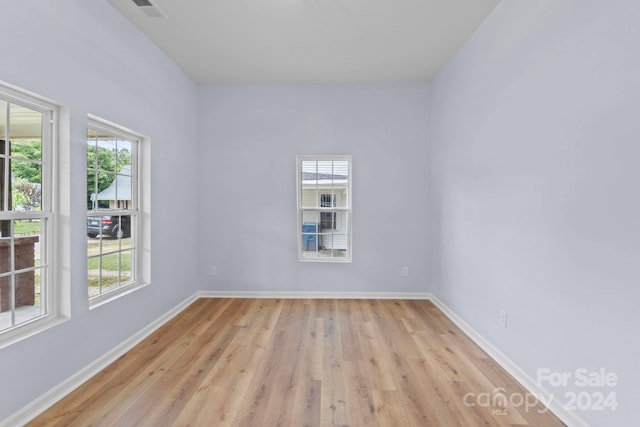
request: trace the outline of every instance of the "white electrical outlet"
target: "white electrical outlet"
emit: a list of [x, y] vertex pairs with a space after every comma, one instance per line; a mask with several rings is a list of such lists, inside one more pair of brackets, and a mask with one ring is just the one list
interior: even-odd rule
[[410, 276], [409, 275], [409, 270], [408, 266], [403, 266], [401, 271], [401, 275], [404, 277]]
[[212, 276], [216, 276], [217, 274], [217, 270], [216, 266], [210, 266], [210, 275]]
[[505, 329], [507, 326], [507, 314], [506, 310], [502, 309], [500, 309], [499, 312], [499, 322]]

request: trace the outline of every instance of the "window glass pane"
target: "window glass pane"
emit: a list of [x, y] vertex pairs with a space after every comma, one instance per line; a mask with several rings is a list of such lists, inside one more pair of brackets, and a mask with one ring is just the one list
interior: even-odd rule
[[[114, 235], [114, 237], [121, 240], [120, 244], [123, 238], [127, 238], [130, 243], [131, 229], [131, 217], [128, 215], [117, 216], [117, 223], [118, 227]], [[122, 247], [119, 248], [122, 250]]]
[[346, 184], [342, 185], [337, 182], [334, 188], [335, 196], [335, 202], [334, 206], [341, 208], [348, 208], [347, 199], [347, 189]]
[[336, 199], [335, 194], [330, 193], [328, 194], [321, 194], [320, 199], [320, 207], [335, 207], [336, 205]]
[[[132, 154], [132, 142], [127, 140], [117, 140], [117, 173], [125, 175], [131, 175]], [[126, 166], [130, 166], [127, 169]]]
[[9, 105], [7, 101], [0, 99], [0, 140], [4, 141], [6, 139], [7, 125], [7, 113], [8, 105]]
[[12, 281], [15, 277], [12, 275], [5, 276], [0, 276], [0, 314], [5, 313], [11, 314], [12, 304], [12, 288], [13, 286]]
[[119, 252], [100, 256], [101, 264], [100, 272], [102, 289], [101, 290], [103, 293], [115, 289], [119, 286]]
[[[0, 311], [0, 331], [2, 331], [11, 328], [12, 325], [11, 320], [11, 312], [9, 311]], [[4, 284], [4, 278], [0, 278], [0, 292], [4, 292], [5, 287]], [[0, 296], [1, 299], [3, 297], [1, 296]]]
[[332, 256], [335, 258], [346, 258], [347, 256], [347, 251], [343, 249], [334, 249], [333, 252]]
[[14, 241], [15, 267], [16, 270], [42, 265], [41, 253], [42, 227], [41, 220], [37, 219], [33, 220], [14, 220], [14, 231], [15, 237]]
[[106, 137], [97, 140], [97, 169], [114, 173], [116, 172], [116, 163], [117, 143], [115, 137]]
[[45, 305], [45, 296], [43, 292], [43, 288], [45, 290], [46, 280], [45, 268], [41, 267], [34, 270], [35, 292], [34, 307], [38, 307], [37, 308], [41, 315], [46, 314]]
[[[40, 280], [40, 274], [38, 268], [38, 274], [33, 270], [16, 274], [15, 277], [15, 296], [16, 318], [16, 324], [20, 324], [31, 320], [42, 315], [41, 305], [39, 292], [36, 298], [36, 279]], [[37, 287], [39, 291], [39, 284]]]
[[336, 213], [334, 212], [324, 212], [320, 213], [320, 215], [321, 219], [320, 224], [320, 230], [323, 231], [330, 230], [334, 230], [336, 226]]
[[[100, 257], [89, 257], [87, 262], [88, 274], [88, 292], [89, 298], [96, 296], [100, 294]], [[99, 245], [94, 245], [93, 252], [99, 253], [95, 248]], [[91, 247], [89, 251], [91, 253]]]
[[[5, 140], [0, 140], [0, 211], [6, 211], [11, 210], [11, 202], [10, 204], [11, 197], [6, 197], [9, 186], [10, 179], [10, 174], [7, 174], [6, 172], [10, 164], [10, 160], [8, 155], [9, 145]], [[7, 230], [4, 227], [3, 230]]]
[[132, 251], [124, 251], [120, 253], [120, 279], [122, 284], [126, 284], [131, 282], [133, 276], [132, 273], [132, 265], [131, 261], [132, 257]]
[[132, 198], [132, 188], [131, 165], [125, 165], [122, 169], [120, 174], [117, 175], [115, 181], [115, 191], [113, 195], [114, 201], [114, 208], [123, 209], [129, 209]]
[[98, 167], [97, 158], [98, 160], [98, 151], [97, 142], [95, 138], [96, 132], [89, 128], [88, 132], [89, 136], [87, 142], [87, 169], [97, 169]]
[[349, 173], [349, 162], [347, 161], [343, 161], [339, 160], [333, 162], [333, 170], [334, 168], [333, 174], [340, 179], [344, 179], [345, 181], [348, 177]]
[[[124, 251], [129, 249], [133, 249], [131, 234], [131, 231], [129, 227], [129, 230], [124, 232], [124, 236], [119, 240], [119, 250], [120, 250]], [[130, 224], [129, 222], [129, 226], [130, 228]]]
[[[9, 136], [11, 143], [17, 144], [19, 141], [30, 140], [40, 141], [42, 134], [42, 113], [17, 104], [9, 104], [9, 117], [10, 129]], [[21, 157], [26, 155], [17, 150], [16, 156]]]
[[318, 192], [314, 183], [312, 187], [307, 187], [303, 182], [302, 191], [302, 207], [307, 208], [315, 208], [319, 206], [318, 202], [319, 198]]
[[11, 222], [13, 222], [14, 239], [11, 239], [9, 235], [0, 237], [0, 274], [14, 271], [41, 265], [43, 261], [42, 260], [41, 242], [44, 231], [40, 219], [34, 219], [32, 220], [7, 220], [10, 231]]
[[[0, 237], [0, 275], [12, 271], [12, 252], [11, 239], [9, 235]], [[6, 221], [10, 227], [10, 220]]]
[[303, 254], [309, 252], [313, 252], [314, 254], [317, 252], [319, 243], [318, 238], [318, 223], [315, 221], [305, 221], [302, 225], [302, 248]]
[[98, 137], [98, 133], [95, 129], [89, 128], [87, 130], [87, 137], [89, 145], [95, 146], [95, 141], [96, 141]]
[[318, 182], [326, 182], [331, 180], [333, 173], [333, 161], [317, 161], [318, 177]]
[[321, 256], [331, 256], [331, 251], [333, 248], [333, 238], [332, 234], [327, 234], [323, 233], [319, 236], [320, 242], [319, 246], [322, 250], [321, 251]]
[[311, 208], [318, 207], [317, 162], [313, 161], [302, 161], [301, 191], [302, 191], [301, 197], [302, 207]]
[[115, 175], [108, 172], [99, 171], [94, 174], [96, 179], [92, 190], [95, 191], [95, 196], [90, 196], [95, 207], [94, 209], [107, 209], [115, 206], [114, 199], [115, 201]]
[[303, 224], [308, 223], [318, 224], [320, 221], [320, 217], [319, 212], [313, 211], [303, 211], [302, 214], [302, 222]]
[[19, 211], [33, 211], [42, 209], [42, 164], [40, 163], [17, 160], [11, 160], [11, 204], [12, 210]]
[[302, 161], [302, 181], [310, 185], [315, 185], [317, 178], [317, 161]]
[[346, 233], [348, 229], [348, 223], [347, 221], [348, 215], [346, 211], [341, 211], [336, 213], [336, 230], [338, 231], [346, 234]]
[[42, 158], [42, 144], [41, 140], [35, 138], [23, 139], [11, 139], [11, 154], [12, 158], [17, 159], [26, 159], [34, 161], [41, 162]]
[[336, 196], [336, 206], [339, 207], [344, 208], [348, 207], [348, 188], [349, 184], [348, 180], [349, 174], [349, 162], [345, 161], [334, 161], [334, 174], [333, 189]]
[[100, 244], [101, 252], [117, 250], [119, 242], [105, 239], [114, 239], [118, 237], [121, 229], [121, 222], [119, 216], [105, 215], [103, 216], [92, 216], [88, 217], [87, 228], [87, 233], [89, 237], [94, 237], [105, 238]]

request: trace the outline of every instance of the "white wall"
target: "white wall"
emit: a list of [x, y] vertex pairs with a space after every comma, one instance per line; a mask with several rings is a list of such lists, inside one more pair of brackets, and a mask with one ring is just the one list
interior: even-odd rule
[[[196, 238], [195, 215], [188, 213], [197, 199], [195, 170], [197, 134], [196, 86], [152, 44], [136, 30], [105, 1], [65, 0], [16, 0], [2, 2], [1, 10], [3, 35], [0, 39], [0, 79], [52, 99], [64, 105], [70, 113], [71, 152], [69, 165], [71, 174], [71, 213], [65, 238], [69, 239], [71, 250], [71, 320], [47, 331], [0, 350], [0, 421], [111, 349], [201, 288], [196, 279]], [[88, 309], [86, 282], [86, 176], [85, 171], [86, 117], [89, 112], [150, 136], [152, 147], [152, 282], [150, 286], [93, 310]]]
[[[440, 299], [535, 378], [538, 367], [574, 373], [579, 368], [595, 370], [601, 367], [618, 375], [619, 381], [615, 388], [583, 388], [575, 386], [575, 376], [568, 382], [570, 389], [545, 387], [558, 396], [566, 392], [615, 392], [620, 405], [616, 411], [582, 411], [578, 414], [595, 426], [637, 426], [640, 395], [638, 362], [640, 354], [637, 332], [640, 321], [640, 54], [640, 3], [636, 0], [555, 0], [519, 1], [503, 1], [432, 84], [433, 229], [437, 287]], [[504, 329], [498, 324], [498, 309], [508, 310], [508, 327]]]
[[[200, 247], [201, 281], [208, 289], [227, 291], [268, 291], [427, 292], [426, 277], [427, 244], [426, 240], [427, 182], [428, 84], [402, 85], [279, 85], [205, 86], [200, 89], [201, 124], [200, 129], [200, 180], [201, 186], [199, 227], [202, 237]], [[353, 154], [353, 264], [298, 262], [296, 228], [296, 154]], [[407, 265], [410, 270], [410, 277], [401, 277], [401, 267]], [[209, 276], [209, 265], [217, 266], [217, 276]]]

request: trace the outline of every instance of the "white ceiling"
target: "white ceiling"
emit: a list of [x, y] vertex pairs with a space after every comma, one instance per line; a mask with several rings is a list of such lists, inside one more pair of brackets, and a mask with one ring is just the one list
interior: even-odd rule
[[111, 4], [136, 25], [198, 83], [336, 83], [423, 82], [431, 80], [493, 9], [500, 0], [150, 0], [166, 17], [150, 18], [130, 0], [108, 0]]

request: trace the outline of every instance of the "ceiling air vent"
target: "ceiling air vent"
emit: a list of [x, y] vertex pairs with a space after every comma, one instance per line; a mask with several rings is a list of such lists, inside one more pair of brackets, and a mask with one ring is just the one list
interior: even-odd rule
[[153, 4], [148, 0], [132, 0], [140, 9], [147, 17], [153, 18], [157, 18], [166, 17], [166, 16], [157, 6]]

